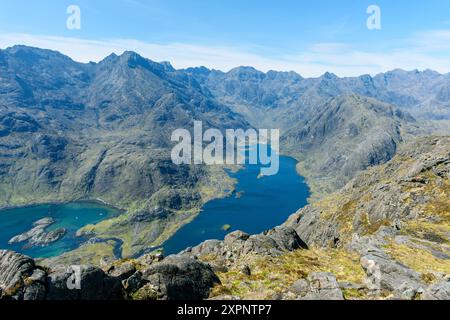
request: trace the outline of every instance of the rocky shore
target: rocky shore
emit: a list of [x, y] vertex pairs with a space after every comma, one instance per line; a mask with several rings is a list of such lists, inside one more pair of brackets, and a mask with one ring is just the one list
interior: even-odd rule
[[33, 223], [33, 228], [26, 232], [19, 235], [15, 236], [8, 241], [9, 244], [14, 244], [18, 243], [27, 242], [24, 247], [25, 249], [34, 247], [39, 246], [46, 246], [59, 240], [66, 234], [66, 229], [62, 228], [47, 232], [46, 229], [50, 226], [56, 222], [51, 218], [43, 218]]

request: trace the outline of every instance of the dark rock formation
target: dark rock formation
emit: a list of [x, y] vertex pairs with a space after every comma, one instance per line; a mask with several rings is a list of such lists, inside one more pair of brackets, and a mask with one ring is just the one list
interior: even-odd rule
[[0, 250], [0, 287], [3, 296], [7, 296], [13, 299], [26, 300], [39, 300], [45, 298], [45, 291], [46, 273], [41, 269], [36, 266], [34, 260], [28, 257], [9, 251]]
[[159, 263], [151, 266], [147, 269], [143, 271], [143, 277], [151, 285], [155, 288], [156, 296], [158, 299], [177, 300], [189, 300], [206, 299], [209, 295], [210, 290], [215, 284], [220, 284], [220, 280], [214, 273], [210, 266], [196, 260], [180, 256], [171, 256]]
[[100, 269], [92, 266], [73, 266], [69, 267], [60, 267], [53, 270], [48, 274], [48, 290], [46, 299], [51, 300], [115, 300], [123, 298], [122, 287], [119, 279], [110, 276]]
[[[119, 261], [108, 267], [106, 272], [96, 267], [90, 266], [60, 266], [49, 269], [44, 269], [37, 266], [34, 260], [23, 255], [8, 251], [0, 251], [0, 298], [18, 300], [118, 300], [130, 298], [139, 299], [197, 300], [207, 298], [212, 287], [221, 282], [210, 266], [202, 262], [183, 256], [172, 256], [162, 260], [158, 258], [153, 259], [149, 265], [142, 262], [150, 259], [130, 261]], [[135, 269], [138, 265], [140, 270]]]

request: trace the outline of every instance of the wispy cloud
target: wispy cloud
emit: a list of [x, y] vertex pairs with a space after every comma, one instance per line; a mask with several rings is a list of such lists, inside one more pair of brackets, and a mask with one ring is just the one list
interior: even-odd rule
[[415, 34], [408, 39], [403, 39], [399, 47], [381, 51], [374, 51], [360, 50], [352, 45], [344, 43], [319, 43], [311, 45], [308, 49], [297, 54], [274, 56], [267, 56], [249, 51], [238, 47], [220, 46], [205, 46], [180, 43], [158, 44], [129, 39], [89, 40], [85, 39], [25, 34], [0, 34], [0, 47], [3, 48], [17, 44], [21, 44], [56, 50], [61, 52], [80, 62], [99, 61], [111, 53], [120, 54], [124, 51], [129, 50], [135, 51], [144, 56], [156, 61], [169, 61], [177, 68], [183, 68], [193, 66], [204, 66], [226, 71], [239, 65], [248, 65], [264, 71], [272, 70], [289, 71], [293, 70], [304, 76], [318, 76], [326, 72], [332, 72], [340, 76], [354, 76], [364, 74], [375, 74], [398, 68], [409, 70], [416, 69], [432, 69], [443, 73], [450, 72], [450, 30], [435, 30]]

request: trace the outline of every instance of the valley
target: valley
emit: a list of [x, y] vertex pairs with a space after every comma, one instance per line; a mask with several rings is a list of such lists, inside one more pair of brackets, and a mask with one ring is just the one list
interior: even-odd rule
[[[26, 262], [28, 275], [65, 265], [89, 265], [85, 274], [96, 273], [103, 284], [114, 283], [126, 291], [126, 298], [141, 299], [186, 298], [185, 293], [173, 289], [180, 283], [188, 283], [196, 298], [275, 298], [292, 299], [308, 297], [371, 298], [436, 296], [449, 272], [447, 216], [450, 208], [448, 188], [450, 97], [447, 93], [450, 76], [432, 71], [393, 71], [378, 75], [343, 78], [327, 73], [318, 78], [305, 78], [294, 72], [261, 72], [251, 67], [240, 67], [224, 72], [203, 68], [175, 69], [168, 63], [156, 63], [133, 52], [109, 56], [98, 63], [78, 63], [58, 52], [23, 46], [0, 50], [0, 209], [0, 226], [16, 225], [1, 237], [0, 270], [10, 270], [9, 259]], [[175, 164], [171, 161], [172, 131], [182, 128], [192, 131], [194, 121], [202, 121], [205, 130], [264, 128], [280, 130], [281, 173], [272, 177], [260, 176], [252, 166]], [[33, 223], [69, 205], [60, 228], [67, 228], [68, 234], [53, 245], [22, 252], [40, 259], [32, 260], [11, 252], [6, 243], [13, 237], [29, 230]], [[31, 289], [51, 298], [50, 288], [37, 285], [30, 289], [27, 281], [0, 277], [0, 290], [24, 298]], [[80, 223], [71, 220], [71, 207], [87, 201], [102, 202], [106, 207], [81, 209], [91, 213]], [[68, 273], [59, 270], [45, 275], [57, 283]], [[324, 283], [333, 287], [331, 292], [321, 292], [314, 283]], [[99, 286], [105, 296], [122, 293]], [[382, 276], [374, 280], [372, 265], [378, 266]], [[401, 284], [389, 278], [388, 270], [394, 270]], [[157, 249], [162, 247], [173, 256], [165, 258]], [[268, 278], [269, 270], [276, 270], [273, 280]], [[26, 217], [26, 226], [17, 217], [22, 214]], [[426, 261], [430, 261], [431, 272], [426, 272]], [[182, 270], [174, 276], [169, 270]], [[22, 247], [11, 248], [21, 253]]]

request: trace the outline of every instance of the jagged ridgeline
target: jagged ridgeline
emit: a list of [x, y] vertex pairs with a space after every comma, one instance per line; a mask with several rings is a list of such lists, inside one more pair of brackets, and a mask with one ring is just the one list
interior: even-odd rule
[[[175, 70], [169, 63], [156, 63], [131, 52], [109, 56], [99, 63], [78, 63], [57, 52], [21, 46], [0, 50], [0, 207], [81, 200], [100, 200], [125, 210], [121, 216], [81, 229], [78, 234], [108, 238], [117, 238], [123, 241], [122, 255], [132, 256], [161, 243], [197, 214], [204, 203], [233, 189], [233, 182], [221, 167], [177, 166], [170, 161], [171, 133], [178, 128], [191, 128], [194, 120], [202, 121], [205, 127], [220, 128], [280, 128], [282, 133], [281, 152], [293, 156], [300, 161], [299, 169], [307, 178], [316, 198], [338, 189], [358, 173], [370, 166], [384, 163], [394, 156], [400, 144], [414, 136], [448, 128], [450, 98], [449, 87], [450, 76], [429, 71], [419, 72], [394, 71], [374, 77], [340, 78], [328, 73], [319, 78], [307, 79], [293, 72], [261, 72], [244, 66], [226, 73], [202, 68]], [[90, 256], [93, 262], [100, 245], [83, 247], [63, 258], [68, 262]]]

